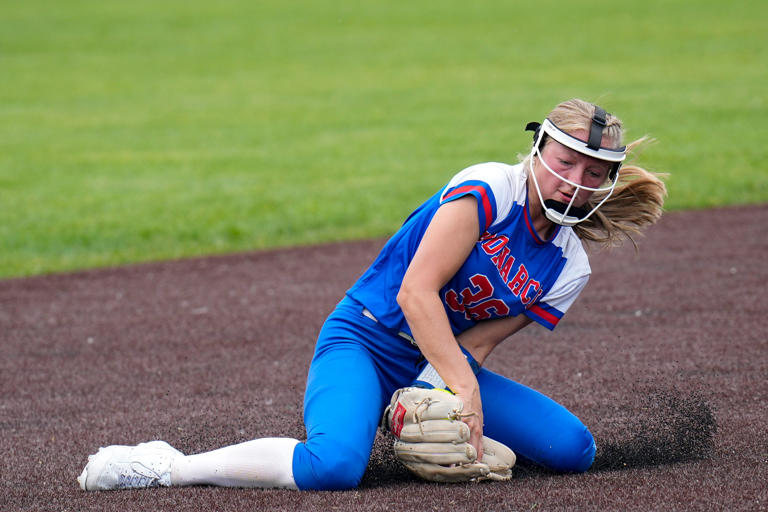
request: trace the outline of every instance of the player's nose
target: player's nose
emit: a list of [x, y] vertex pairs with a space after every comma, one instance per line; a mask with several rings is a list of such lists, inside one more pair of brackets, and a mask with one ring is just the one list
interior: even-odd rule
[[586, 171], [586, 166], [582, 165], [577, 165], [572, 169], [568, 179], [576, 185], [582, 185], [584, 180], [584, 176]]

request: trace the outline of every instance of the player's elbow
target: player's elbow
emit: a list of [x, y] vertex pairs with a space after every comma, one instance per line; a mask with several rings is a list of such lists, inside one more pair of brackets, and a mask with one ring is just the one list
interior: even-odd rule
[[423, 314], [428, 308], [428, 302], [438, 296], [436, 291], [415, 285], [406, 280], [402, 284], [397, 295], [396, 300], [406, 318], [415, 318]]
[[412, 302], [412, 296], [413, 296], [411, 288], [404, 282], [401, 286], [396, 297], [396, 301], [398, 305], [405, 314], [409, 308]]

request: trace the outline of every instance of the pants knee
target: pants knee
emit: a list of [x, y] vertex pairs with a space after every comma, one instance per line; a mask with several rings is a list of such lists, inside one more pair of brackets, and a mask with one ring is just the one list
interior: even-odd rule
[[592, 465], [594, 460], [596, 449], [594, 440], [592, 434], [585, 426], [561, 432], [557, 439], [553, 440], [546, 455], [546, 461], [544, 465], [556, 471], [563, 472], [586, 472]]
[[367, 457], [352, 450], [339, 449], [322, 452], [312, 452], [304, 443], [300, 443], [294, 452], [293, 465], [294, 479], [299, 489], [306, 490], [341, 490], [357, 488], [362, 478], [368, 463]]

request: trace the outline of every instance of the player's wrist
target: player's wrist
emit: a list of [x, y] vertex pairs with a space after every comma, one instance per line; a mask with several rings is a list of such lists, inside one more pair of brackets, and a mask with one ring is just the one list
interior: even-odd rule
[[[458, 389], [453, 389], [453, 387], [449, 387], [431, 363], [427, 362], [426, 365], [412, 383], [411, 386], [429, 389], [436, 388], [447, 389], [456, 394]], [[478, 374], [481, 368], [480, 364], [475, 360], [471, 353], [464, 348], [460, 347], [467, 363], [474, 376]]]

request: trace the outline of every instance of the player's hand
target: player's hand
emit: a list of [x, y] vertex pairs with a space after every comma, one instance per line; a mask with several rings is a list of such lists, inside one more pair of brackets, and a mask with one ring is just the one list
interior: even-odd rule
[[462, 415], [462, 421], [468, 425], [470, 430], [470, 438], [469, 443], [477, 450], [477, 462], [482, 461], [483, 453], [483, 417], [482, 406], [479, 388], [476, 384], [465, 392], [455, 392], [456, 396], [461, 399], [464, 405], [464, 409]]

